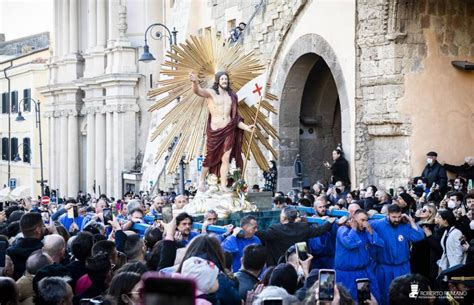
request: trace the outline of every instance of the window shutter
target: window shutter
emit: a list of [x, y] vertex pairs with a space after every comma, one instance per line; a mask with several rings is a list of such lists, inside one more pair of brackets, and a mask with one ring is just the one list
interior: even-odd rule
[[4, 137], [3, 139], [2, 137], [2, 160], [8, 160], [9, 148], [8, 138]]
[[13, 113], [17, 113], [18, 111], [18, 91], [12, 91], [11, 94], [11, 108]]
[[5, 92], [3, 93], [2, 94], [2, 106], [1, 113], [8, 113], [8, 94], [9, 93]]
[[31, 89], [28, 88], [23, 90], [23, 102], [24, 107], [23, 111], [28, 112], [32, 111], [31, 110]]
[[23, 138], [23, 162], [28, 163], [32, 162], [31, 161], [31, 153], [30, 142], [30, 138]]
[[18, 152], [18, 138], [11, 138], [11, 159], [9, 160], [14, 160], [14, 159]]

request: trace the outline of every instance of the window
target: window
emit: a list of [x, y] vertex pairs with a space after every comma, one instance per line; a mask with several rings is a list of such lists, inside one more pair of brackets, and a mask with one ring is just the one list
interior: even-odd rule
[[3, 137], [2, 140], [2, 160], [6, 160], [8, 161], [9, 148], [9, 144], [8, 139], [7, 137]]
[[23, 111], [28, 112], [32, 111], [31, 110], [31, 89], [29, 88], [23, 90]]
[[18, 138], [11, 138], [11, 159], [9, 160], [14, 160], [16, 156], [18, 153]]
[[28, 163], [32, 162], [31, 161], [31, 155], [30, 142], [30, 138], [23, 138], [23, 162]]
[[227, 31], [229, 32], [233, 30], [236, 26], [236, 19], [232, 19], [232, 20], [227, 21]]
[[8, 92], [4, 92], [3, 94], [2, 92], [2, 106], [1, 113], [8, 113], [8, 103], [9, 105], [8, 96]]
[[11, 94], [11, 110], [13, 113], [17, 113], [18, 111], [18, 91], [12, 91]]

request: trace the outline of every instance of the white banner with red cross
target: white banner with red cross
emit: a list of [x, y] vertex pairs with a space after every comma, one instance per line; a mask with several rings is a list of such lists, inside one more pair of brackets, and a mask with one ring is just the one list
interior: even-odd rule
[[253, 79], [243, 86], [237, 93], [239, 101], [244, 100], [249, 107], [256, 105], [265, 94], [266, 82], [266, 72]]

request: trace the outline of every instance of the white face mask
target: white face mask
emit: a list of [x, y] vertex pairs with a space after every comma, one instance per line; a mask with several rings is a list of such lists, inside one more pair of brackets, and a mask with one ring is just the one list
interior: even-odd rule
[[449, 200], [447, 205], [449, 209], [454, 209], [456, 206], [456, 202], [452, 200]]
[[474, 220], [471, 220], [470, 225], [470, 229], [473, 230], [474, 230]]
[[433, 159], [429, 158], [426, 159], [428, 160], [426, 160], [428, 164], [432, 164], [433, 163]]
[[459, 190], [459, 185], [454, 185], [454, 189], [457, 190]]

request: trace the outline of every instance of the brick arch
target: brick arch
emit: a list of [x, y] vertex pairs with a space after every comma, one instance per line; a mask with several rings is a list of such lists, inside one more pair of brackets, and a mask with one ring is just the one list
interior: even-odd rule
[[272, 91], [281, 98], [277, 106], [279, 116], [273, 118], [273, 123], [278, 126], [281, 140], [278, 151], [279, 155], [279, 189], [286, 190], [291, 188], [291, 180], [294, 176], [293, 169], [293, 164], [299, 149], [299, 135], [301, 100], [307, 78], [314, 64], [319, 60], [324, 60], [331, 72], [337, 88], [341, 110], [341, 138], [346, 157], [349, 161], [353, 159], [351, 155], [351, 136], [352, 132], [350, 106], [346, 84], [340, 64], [334, 51], [327, 41], [319, 35], [313, 33], [301, 36], [295, 41], [285, 56], [281, 52], [274, 62], [270, 77], [272, 81]]

